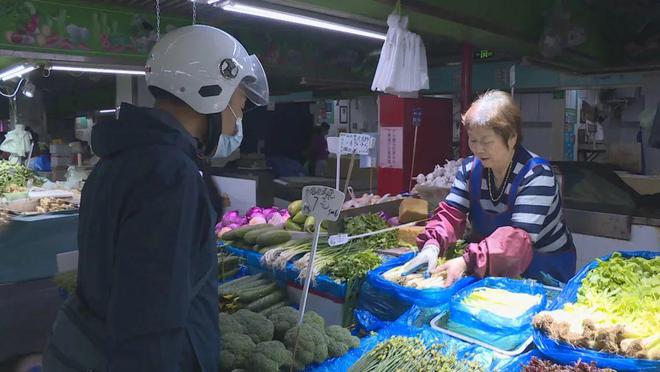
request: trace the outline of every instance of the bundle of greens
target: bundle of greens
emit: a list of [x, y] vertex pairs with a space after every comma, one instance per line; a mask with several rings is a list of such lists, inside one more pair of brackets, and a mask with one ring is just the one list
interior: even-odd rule
[[453, 353], [444, 354], [444, 345], [435, 343], [428, 347], [420, 337], [411, 337], [395, 336], [379, 344], [372, 350], [360, 358], [348, 371], [353, 372], [378, 372], [403, 371], [472, 372], [483, 371], [482, 367], [476, 362], [459, 361]]
[[467, 296], [463, 299], [463, 304], [476, 314], [482, 311], [487, 311], [501, 317], [514, 319], [519, 317], [526, 313], [531, 308], [539, 304], [542, 299], [542, 295], [533, 295], [508, 291], [503, 289], [483, 287], [474, 290]]
[[54, 283], [60, 288], [64, 289], [67, 293], [71, 295], [75, 293], [77, 286], [77, 270], [72, 270], [74, 271], [69, 271], [58, 274], [53, 278]]
[[534, 319], [533, 325], [547, 333], [550, 338], [566, 342], [572, 345], [632, 357], [656, 360], [660, 359], [660, 305], [660, 257], [649, 259], [639, 257], [625, 258], [620, 253], [614, 253], [608, 261], [599, 261], [598, 266], [591, 270], [582, 281], [582, 285], [578, 292], [577, 301], [566, 305], [561, 309], [539, 313]]
[[[362, 278], [368, 272], [381, 264], [382, 260], [373, 249], [365, 249], [361, 242], [355, 240], [341, 246], [332, 247], [328, 245], [327, 240], [320, 240], [316, 255], [314, 259], [312, 274], [314, 280], [318, 274], [326, 274], [330, 276], [338, 282]], [[301, 258], [295, 261], [294, 265], [300, 271], [298, 279], [303, 281], [307, 274], [307, 269], [310, 259], [310, 254], [308, 253]]]
[[27, 191], [28, 182], [32, 181], [39, 184], [39, 180], [33, 171], [21, 164], [12, 163], [8, 161], [0, 160], [0, 194], [6, 193]]
[[[366, 214], [348, 218], [345, 223], [345, 233], [351, 236], [353, 236], [376, 231], [384, 229], [389, 227], [386, 221], [377, 214], [374, 213], [370, 214]], [[399, 246], [398, 237], [398, 233], [394, 230], [355, 240], [355, 243], [359, 243], [366, 249], [380, 250], [381, 249], [395, 248]]]

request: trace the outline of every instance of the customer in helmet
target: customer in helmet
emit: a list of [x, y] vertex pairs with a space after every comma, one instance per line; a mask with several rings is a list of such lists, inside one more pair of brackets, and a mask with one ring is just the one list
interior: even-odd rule
[[219, 351], [215, 238], [213, 232], [217, 216], [217, 191], [210, 188], [203, 160], [228, 155], [240, 144], [242, 109], [247, 97], [258, 105], [267, 104], [268, 86], [261, 64], [232, 36], [214, 27], [194, 25], [168, 32], [153, 48], [146, 63], [146, 82], [156, 99], [155, 109], [122, 104], [116, 121], [97, 125], [92, 133], [92, 149], [101, 159], [89, 177], [83, 191], [80, 213], [78, 287], [63, 306], [55, 323], [44, 361], [45, 371], [217, 371]]

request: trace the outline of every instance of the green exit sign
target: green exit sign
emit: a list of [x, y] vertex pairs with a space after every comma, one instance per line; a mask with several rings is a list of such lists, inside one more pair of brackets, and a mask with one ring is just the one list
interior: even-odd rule
[[481, 49], [483, 50], [476, 51], [474, 54], [474, 58], [479, 59], [488, 59], [493, 57], [495, 53], [493, 51], [485, 49]]

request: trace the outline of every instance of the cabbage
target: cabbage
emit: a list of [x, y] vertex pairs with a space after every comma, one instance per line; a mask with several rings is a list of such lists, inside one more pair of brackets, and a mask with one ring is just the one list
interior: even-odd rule
[[263, 209], [259, 207], [252, 207], [246, 214], [248, 221], [252, 219], [254, 215], [262, 215], [263, 218]]
[[279, 215], [280, 213], [278, 208], [272, 207], [274, 208], [269, 208], [263, 209], [263, 211], [262, 212], [266, 220], [270, 220], [275, 214]]
[[272, 217], [268, 219], [268, 224], [279, 226], [279, 225], [283, 225], [286, 221], [279, 213], [279, 212], [275, 213], [274, 213], [270, 216]]
[[242, 218], [237, 210], [233, 210], [224, 214], [221, 221], [222, 227], [227, 226], [233, 223], [239, 223], [239, 220]]
[[252, 215], [252, 216], [249, 220], [249, 225], [263, 224], [267, 223], [267, 221], [263, 215], [264, 214], [258, 213], [256, 213]]

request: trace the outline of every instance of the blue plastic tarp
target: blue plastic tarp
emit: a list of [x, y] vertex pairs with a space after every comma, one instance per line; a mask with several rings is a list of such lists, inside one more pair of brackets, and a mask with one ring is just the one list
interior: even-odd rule
[[[494, 277], [488, 277], [463, 289], [453, 296], [449, 308], [449, 314], [448, 328], [452, 330], [487, 343], [503, 350], [514, 350], [530, 337], [532, 333], [531, 321], [534, 315], [546, 307], [545, 289], [537, 281]], [[522, 293], [534, 296], [540, 296], [539, 302], [516, 318], [503, 317], [485, 309], [475, 309], [464, 304], [464, 300], [474, 292], [485, 288], [500, 289], [515, 293]]]
[[409, 287], [405, 287], [391, 281], [384, 279], [382, 275], [391, 269], [403, 265], [414, 257], [414, 253], [410, 253], [389, 261], [368, 273], [367, 280], [372, 286], [387, 292], [396, 294], [402, 300], [417, 305], [425, 307], [436, 307], [448, 302], [449, 300], [456, 292], [470, 284], [474, 283], [477, 279], [473, 277], [466, 277], [461, 279], [450, 287], [446, 288], [441, 288], [419, 289]]

